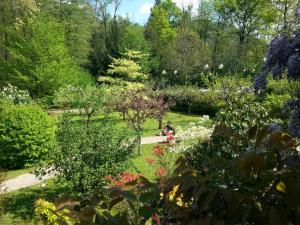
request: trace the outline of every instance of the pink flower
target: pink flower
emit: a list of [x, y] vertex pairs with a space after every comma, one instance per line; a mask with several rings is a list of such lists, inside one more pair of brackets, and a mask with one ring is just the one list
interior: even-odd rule
[[166, 169], [162, 167], [160, 167], [156, 170], [155, 175], [158, 177], [164, 177], [166, 174]]
[[163, 157], [164, 155], [164, 150], [159, 146], [154, 146], [153, 151], [152, 149], [152, 154], [159, 157]]
[[145, 158], [145, 161], [150, 165], [156, 164], [154, 163], [157, 162], [153, 159], [149, 158]]
[[159, 216], [157, 214], [153, 214], [152, 217], [152, 219], [155, 223], [155, 225], [161, 225], [161, 222]]
[[138, 178], [144, 176], [140, 174], [136, 174], [128, 172], [123, 172], [125, 173], [120, 174], [117, 179], [113, 179], [112, 176], [107, 176], [106, 179], [110, 181], [113, 185], [120, 187], [122, 187], [128, 183], [132, 182], [138, 179]]

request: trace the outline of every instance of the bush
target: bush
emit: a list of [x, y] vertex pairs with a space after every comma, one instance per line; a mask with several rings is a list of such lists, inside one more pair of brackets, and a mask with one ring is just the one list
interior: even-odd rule
[[20, 90], [16, 87], [11, 85], [12, 84], [9, 84], [5, 87], [3, 87], [0, 93], [0, 100], [4, 101], [5, 102], [9, 102], [13, 104], [17, 104], [21, 105], [32, 104], [33, 102], [33, 101], [30, 96], [28, 91]]
[[118, 129], [112, 121], [105, 119], [96, 122], [84, 120], [75, 120], [73, 116], [67, 114], [62, 117], [58, 127], [57, 135], [58, 147], [49, 156], [49, 165], [52, 165], [58, 173], [59, 181], [67, 184], [73, 194], [77, 197], [85, 201], [93, 197], [97, 190], [105, 185], [107, 181], [106, 177], [110, 175], [115, 176], [125, 171], [129, 165], [129, 160], [133, 154], [134, 144], [128, 131]]
[[288, 78], [278, 80], [271, 78], [269, 78], [267, 87], [266, 92], [266, 93], [271, 94], [271, 93], [279, 95], [285, 95], [287, 94], [291, 96], [296, 96], [297, 92], [300, 88], [300, 82], [298, 81], [291, 80], [287, 79]]
[[55, 131], [53, 121], [41, 109], [34, 106], [21, 106], [6, 104], [0, 107], [0, 163], [3, 168], [10, 169], [24, 168], [25, 167], [31, 166], [39, 162], [45, 158], [46, 154], [52, 147], [55, 141]]
[[286, 122], [288, 121], [289, 117], [288, 113], [286, 113], [284, 107], [286, 104], [288, 102], [292, 100], [292, 97], [288, 94], [267, 94], [265, 98], [262, 103], [262, 104], [268, 111], [270, 115], [272, 115], [273, 118], [278, 118]]
[[72, 86], [68, 85], [60, 88], [55, 94], [54, 97], [54, 101], [55, 105], [61, 108], [68, 108], [79, 109], [80, 113], [85, 115], [88, 120], [102, 109], [106, 100], [106, 96], [107, 92], [105, 86], [95, 87], [97, 86]]
[[171, 105], [173, 110], [176, 110], [188, 113], [195, 113], [208, 115], [213, 116], [219, 111], [221, 105], [216, 93], [210, 90], [206, 91], [201, 91], [198, 87], [194, 86], [174, 86], [167, 89], [161, 91], [166, 101]]

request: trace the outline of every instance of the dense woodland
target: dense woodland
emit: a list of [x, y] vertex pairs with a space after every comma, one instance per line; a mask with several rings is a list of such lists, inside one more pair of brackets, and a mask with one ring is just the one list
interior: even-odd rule
[[[196, 84], [200, 86], [205, 86], [205, 75], [208, 69], [211, 73], [229, 74], [239, 73], [248, 76], [254, 76], [262, 65], [268, 43], [275, 36], [281, 34], [291, 35], [296, 28], [297, 22], [295, 15], [297, 0], [276, 1], [266, 0], [244, 1], [200, 1], [199, 9], [194, 7], [179, 8], [170, 0], [156, 1], [148, 21], [144, 26], [132, 23], [129, 18], [123, 17], [118, 14], [120, 4], [127, 4], [121, 0], [67, 0], [63, 1], [53, 0], [1, 0], [1, 37], [0, 41], [1, 73], [1, 87], [8, 83], [30, 91], [31, 95], [38, 98], [52, 95], [54, 91], [64, 84], [84, 83], [93, 82], [103, 76], [107, 76], [109, 67], [114, 58], [122, 58], [128, 49], [143, 52], [141, 68], [144, 73], [149, 75], [148, 81], [157, 84], [171, 85], [176, 84]], [[222, 64], [222, 71], [218, 68]]]
[[0, 225], [30, 225], [34, 224], [57, 225], [199, 225], [300, 225], [300, 213], [300, 0], [200, 0], [198, 5], [175, 4], [173, 0], [155, 0], [148, 20], [145, 24], [133, 23], [130, 17], [121, 14], [121, 7], [127, 0], [0, 0]]

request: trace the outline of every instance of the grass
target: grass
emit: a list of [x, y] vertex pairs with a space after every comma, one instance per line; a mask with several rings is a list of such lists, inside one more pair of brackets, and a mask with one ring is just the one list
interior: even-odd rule
[[28, 168], [24, 169], [12, 170], [6, 172], [5, 180], [8, 180], [19, 176], [23, 174], [33, 172], [34, 169], [32, 168]]
[[30, 225], [37, 224], [34, 217], [34, 203], [37, 199], [42, 198], [52, 201], [57, 197], [59, 193], [64, 193], [64, 189], [56, 184], [54, 184], [54, 180], [50, 180], [46, 182], [46, 187], [43, 188], [39, 185], [9, 193], [1, 197], [0, 198], [0, 225]]
[[133, 166], [131, 169], [131, 171], [137, 173], [142, 174], [147, 178], [152, 181], [156, 180], [155, 179], [155, 169], [147, 164], [145, 160], [145, 158], [151, 158], [152, 156], [152, 150], [155, 145], [158, 145], [156, 144], [150, 144], [148, 145], [143, 145], [142, 148], [142, 155], [140, 156], [138, 156], [132, 160], [133, 162]]
[[[34, 202], [41, 197], [52, 202], [59, 194], [64, 193], [64, 188], [54, 184], [54, 180], [49, 180], [44, 188], [39, 185], [9, 193], [2, 197], [0, 197], [0, 225], [31, 225], [36, 224], [34, 216]], [[145, 158], [152, 158], [152, 149], [156, 144], [142, 145], [142, 156], [138, 156], [132, 160], [132, 167], [130, 171], [142, 174], [150, 180], [155, 181], [155, 172], [156, 168], [148, 165]], [[200, 116], [193, 115], [189, 116], [182, 113], [169, 112], [164, 119], [164, 124], [170, 120], [175, 127], [180, 126], [184, 128], [188, 126], [192, 122], [199, 122]], [[149, 118], [144, 125], [145, 131], [143, 136], [152, 136], [160, 132], [157, 121]], [[127, 126], [125, 121], [123, 121], [120, 114], [116, 113], [110, 115], [115, 121], [117, 126], [121, 129]], [[33, 170], [29, 168], [29, 169], [10, 171], [8, 173], [8, 178], [12, 178]], [[105, 117], [99, 116], [92, 119], [99, 122]], [[208, 127], [211, 126], [211, 121], [208, 121], [203, 125]]]
[[[179, 126], [183, 128], [186, 128], [191, 122], [196, 123], [200, 121], [200, 115], [189, 115], [185, 113], [177, 112], [168, 112], [164, 118], [163, 121], [163, 126], [165, 126], [169, 120], [172, 123], [175, 128]], [[147, 119], [145, 123], [143, 125], [144, 130], [143, 135], [143, 137], [151, 136], [155, 136], [155, 135], [160, 133], [161, 129], [158, 129], [158, 121], [154, 119]], [[117, 127], [121, 129], [128, 128], [128, 126], [127, 122], [122, 119], [122, 117], [121, 113], [119, 113], [115, 112], [108, 115], [111, 119], [115, 121]], [[101, 115], [102, 116], [97, 116], [93, 117], [93, 121], [97, 122], [101, 122], [101, 120], [103, 120], [105, 116]], [[211, 127], [212, 122], [213, 121], [209, 120], [202, 125], [207, 127]]]
[[[47, 200], [52, 201], [60, 194], [65, 192], [64, 188], [54, 183], [54, 180], [50, 180], [46, 182], [46, 187], [42, 187], [38, 185], [12, 192], [0, 197], [0, 225], [33, 225], [37, 224], [35, 220], [34, 213], [34, 203], [37, 199], [42, 198]], [[145, 157], [151, 157], [152, 153], [152, 149], [155, 144], [148, 145], [142, 145], [142, 156], [138, 156], [132, 160], [133, 164], [132, 168], [130, 170], [131, 172], [140, 173], [142, 174], [150, 180], [153, 181], [155, 180], [155, 168], [148, 166], [145, 160]], [[19, 171], [11, 171], [11, 176], [21, 174], [22, 171], [18, 170]]]

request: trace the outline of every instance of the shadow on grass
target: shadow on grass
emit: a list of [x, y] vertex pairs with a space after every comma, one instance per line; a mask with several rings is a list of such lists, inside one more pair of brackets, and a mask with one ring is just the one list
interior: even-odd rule
[[[49, 184], [49, 186], [43, 187], [37, 187], [24, 189], [4, 195], [0, 200], [0, 217], [6, 218], [8, 225], [11, 219], [12, 220], [32, 221], [34, 218], [34, 204], [37, 199], [42, 198], [51, 201], [58, 197], [58, 195], [65, 192], [66, 188], [62, 187], [58, 187], [53, 184]], [[14, 224], [13, 221], [11, 221], [11, 224]], [[1, 218], [0, 221], [1, 224]]]

